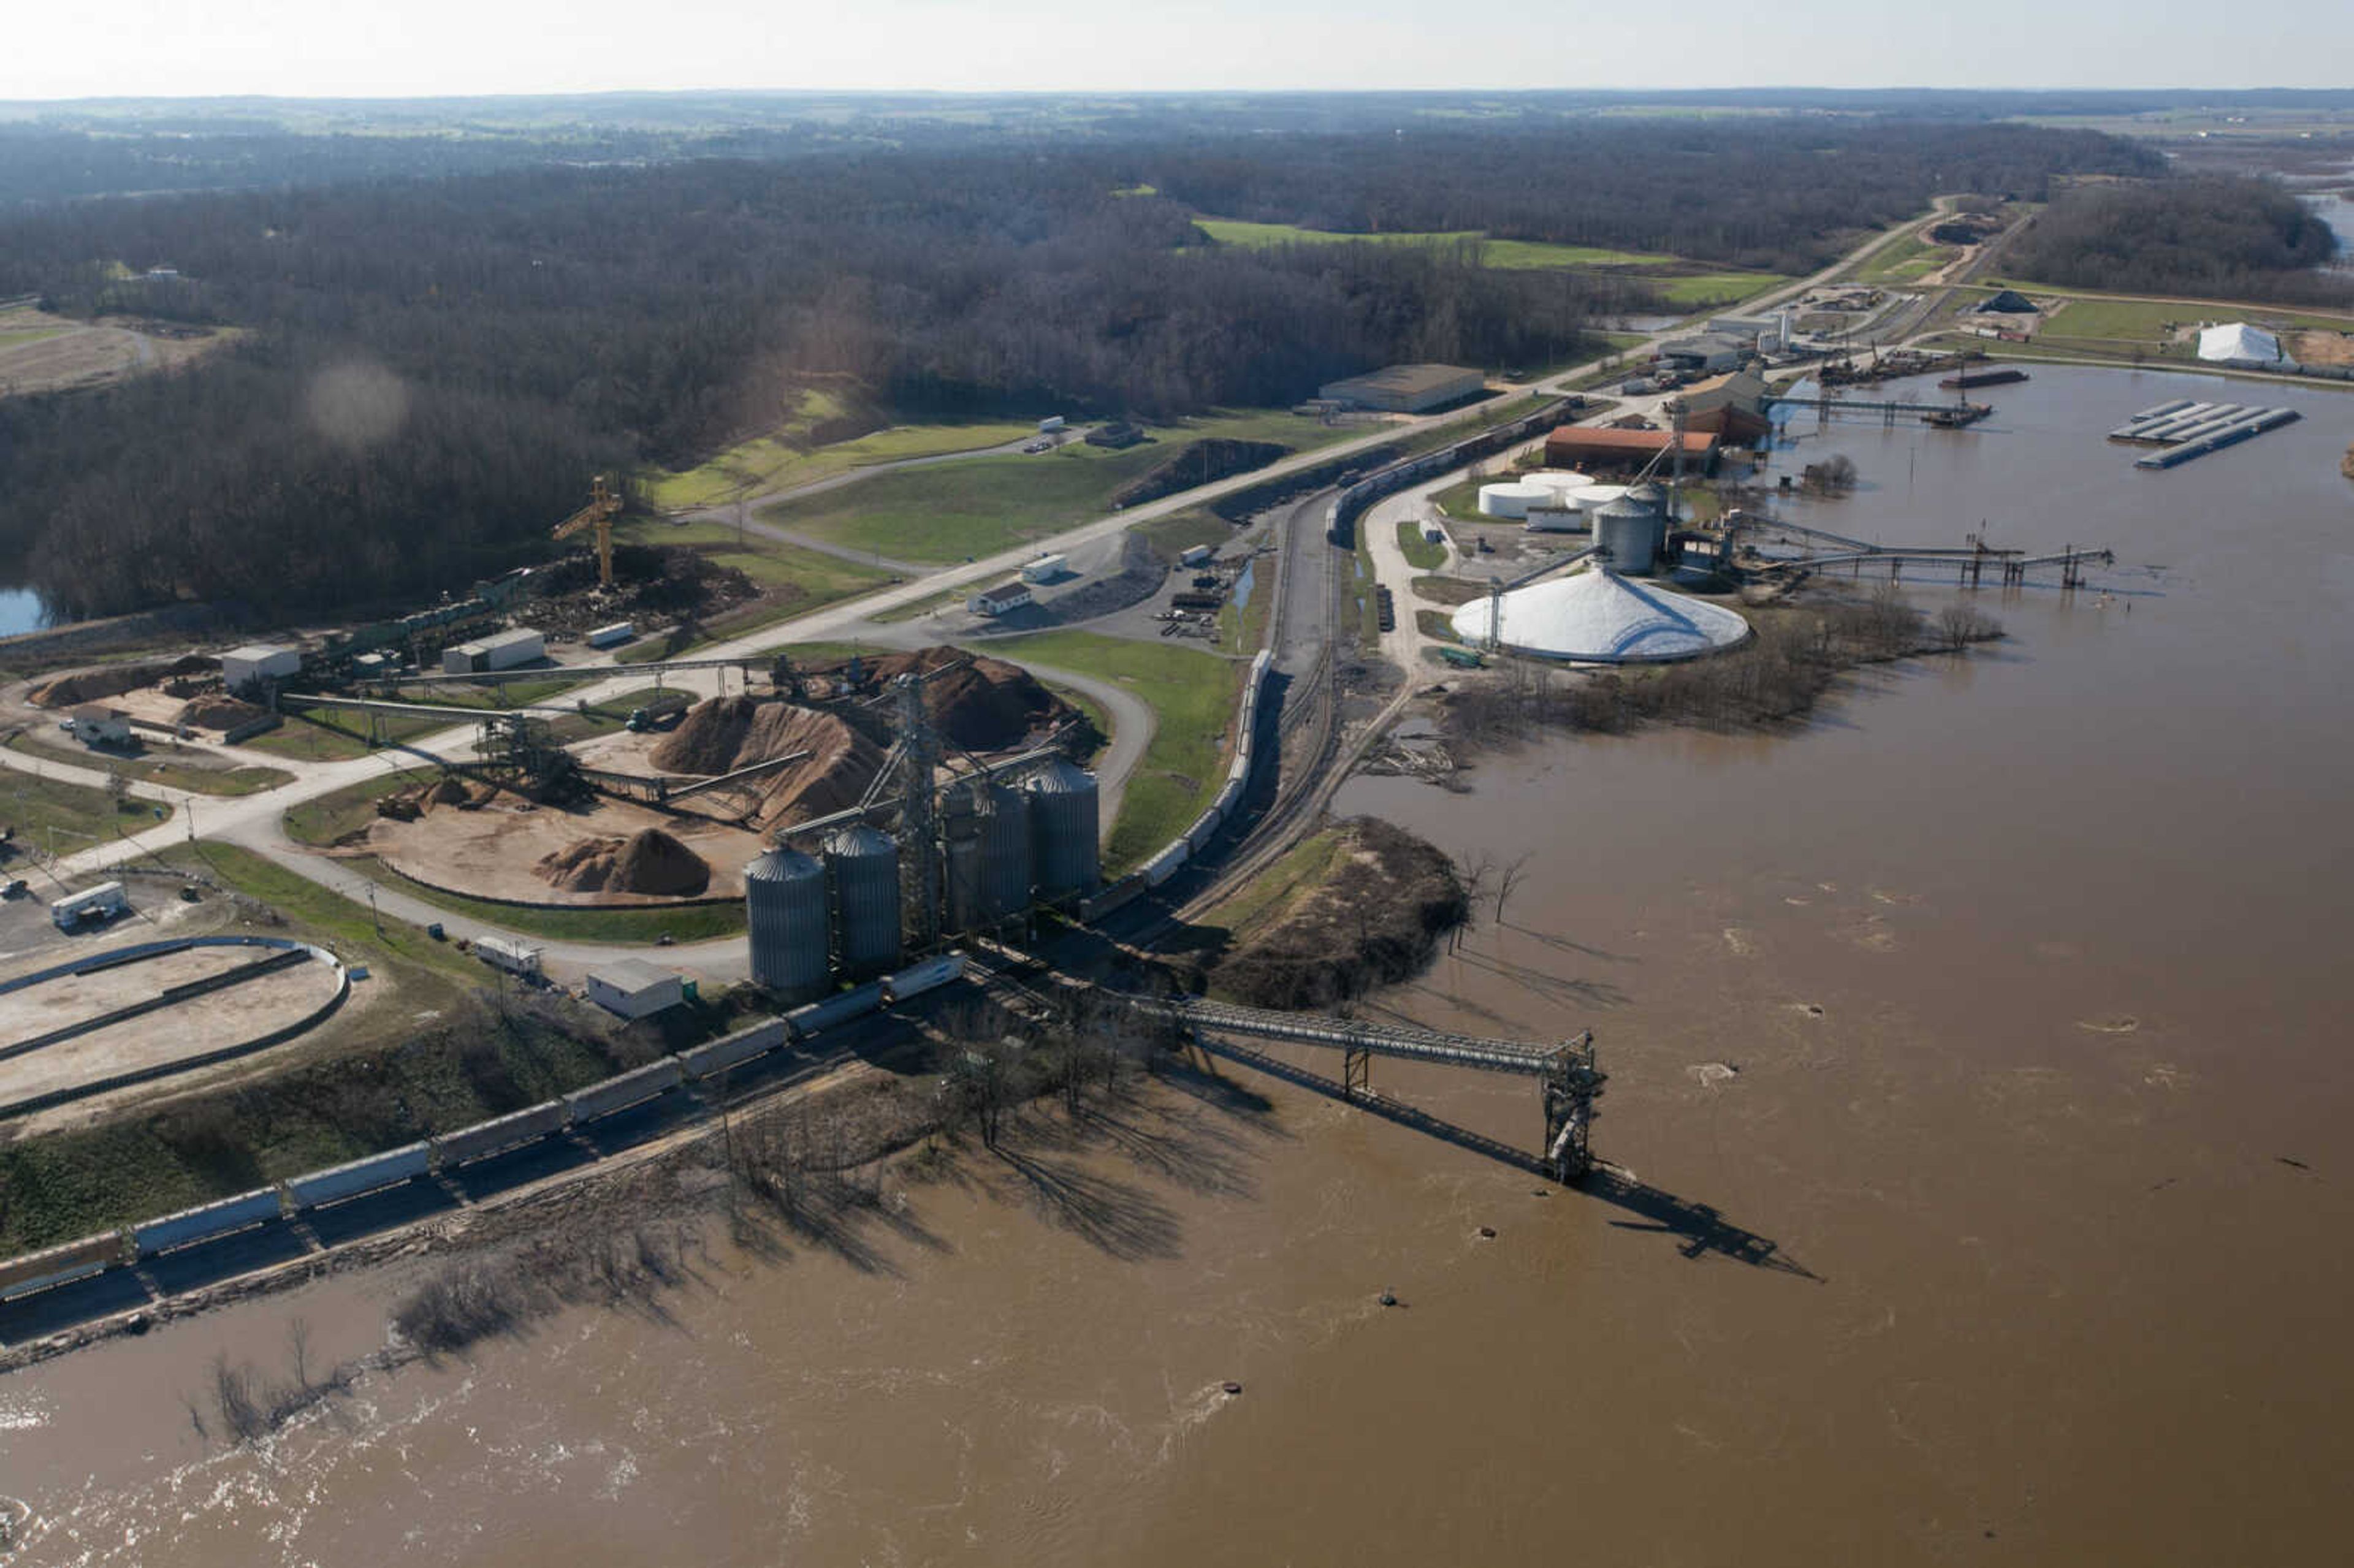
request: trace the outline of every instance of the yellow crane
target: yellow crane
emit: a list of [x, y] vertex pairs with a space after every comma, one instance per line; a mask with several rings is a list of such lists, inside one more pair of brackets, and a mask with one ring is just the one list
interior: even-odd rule
[[562, 542], [593, 526], [601, 588], [610, 589], [613, 587], [612, 558], [612, 519], [621, 510], [621, 499], [603, 474], [593, 478], [591, 502], [552, 530], [551, 539]]

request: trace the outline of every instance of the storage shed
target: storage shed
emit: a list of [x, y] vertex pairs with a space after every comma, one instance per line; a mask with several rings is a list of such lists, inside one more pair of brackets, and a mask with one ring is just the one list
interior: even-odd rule
[[633, 1020], [646, 1017], [684, 1002], [683, 977], [642, 959], [628, 958], [590, 969], [587, 976], [588, 1000], [623, 1019]]
[[967, 607], [971, 613], [992, 617], [999, 616], [1034, 602], [1034, 596], [1029, 586], [1017, 578], [976, 592], [968, 599]]

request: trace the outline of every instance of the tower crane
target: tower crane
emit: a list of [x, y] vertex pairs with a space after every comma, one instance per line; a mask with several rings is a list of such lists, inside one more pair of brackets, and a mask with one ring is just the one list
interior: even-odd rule
[[600, 588], [609, 590], [613, 587], [612, 558], [612, 519], [621, 510], [621, 497], [610, 484], [606, 476], [599, 474], [593, 479], [591, 502], [551, 530], [551, 540], [563, 541], [593, 527]]

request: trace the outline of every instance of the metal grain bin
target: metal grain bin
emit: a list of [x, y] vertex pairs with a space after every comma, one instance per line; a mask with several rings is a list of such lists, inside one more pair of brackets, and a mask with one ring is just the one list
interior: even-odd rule
[[1034, 880], [1040, 897], [1052, 897], [1091, 890], [1099, 879], [1098, 838], [1098, 791], [1095, 776], [1059, 758], [1027, 781], [1026, 788], [1031, 799], [1031, 827]]
[[830, 938], [825, 873], [818, 860], [779, 845], [750, 863], [745, 870], [751, 972], [754, 982], [792, 998], [813, 994], [824, 989], [830, 971]]
[[888, 835], [865, 825], [852, 825], [827, 836], [822, 848], [837, 954], [843, 968], [855, 974], [896, 967], [902, 953], [898, 844]]
[[1624, 574], [1649, 573], [1665, 537], [1664, 507], [1643, 493], [1650, 487], [1643, 486], [1601, 507], [1595, 515], [1594, 535], [1599, 563]]
[[[990, 810], [981, 820], [981, 873], [983, 904], [991, 920], [1002, 920], [1020, 912], [1029, 905], [1034, 874], [1033, 823], [1030, 796], [1021, 789], [1002, 784], [992, 784], [987, 793]], [[1095, 864], [1091, 854], [1087, 866]]]

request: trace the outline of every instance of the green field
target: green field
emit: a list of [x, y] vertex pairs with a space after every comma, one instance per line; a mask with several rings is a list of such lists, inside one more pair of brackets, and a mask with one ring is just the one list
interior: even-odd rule
[[279, 769], [250, 765], [222, 768], [203, 767], [174, 759], [171, 752], [144, 753], [130, 757], [93, 753], [78, 747], [71, 750], [37, 742], [25, 733], [9, 736], [5, 744], [11, 749], [31, 757], [86, 767], [97, 767], [148, 784], [224, 797], [245, 796], [293, 780], [293, 774]]
[[172, 817], [173, 808], [128, 796], [118, 802], [99, 789], [27, 774], [12, 768], [0, 769], [0, 829], [11, 830], [21, 842], [64, 856], [89, 845], [143, 831]]
[[991, 448], [1036, 433], [1035, 422], [998, 420], [889, 427], [846, 441], [814, 448], [794, 441], [789, 433], [765, 435], [727, 449], [693, 470], [651, 471], [641, 477], [647, 503], [667, 512], [725, 504], [740, 495], [754, 495], [815, 482], [849, 470], [912, 458]]
[[1411, 519], [1400, 519], [1396, 524], [1396, 537], [1409, 565], [1422, 572], [1433, 571], [1444, 565], [1447, 555], [1446, 546], [1425, 540], [1419, 524]]
[[880, 475], [860, 485], [762, 508], [761, 519], [807, 536], [909, 561], [952, 563], [986, 556], [1071, 528], [1108, 513], [1117, 492], [1203, 438], [1274, 441], [1297, 450], [1323, 445], [1360, 433], [1280, 412], [1235, 412], [1206, 417], [1154, 431], [1155, 440], [1117, 453], [1075, 442], [1050, 453], [1022, 459], [978, 458]]
[[1680, 259], [1666, 255], [1543, 242], [1489, 239], [1482, 231], [1416, 232], [1358, 234], [1314, 230], [1289, 225], [1197, 217], [1194, 226], [1219, 243], [1254, 249], [1299, 244], [1364, 243], [1425, 245], [1481, 244], [1481, 259], [1487, 266], [1512, 270], [1544, 270], [1602, 267], [1647, 267], [1676, 264]]
[[1225, 777], [1227, 736], [1235, 712], [1242, 664], [1169, 641], [1135, 641], [1081, 631], [1060, 631], [989, 642], [986, 652], [1017, 662], [1032, 660], [1113, 681], [1130, 690], [1155, 711], [1157, 730], [1127, 789], [1105, 852], [1106, 874], [1116, 877], [1157, 853], [1194, 821], [1213, 800]]

